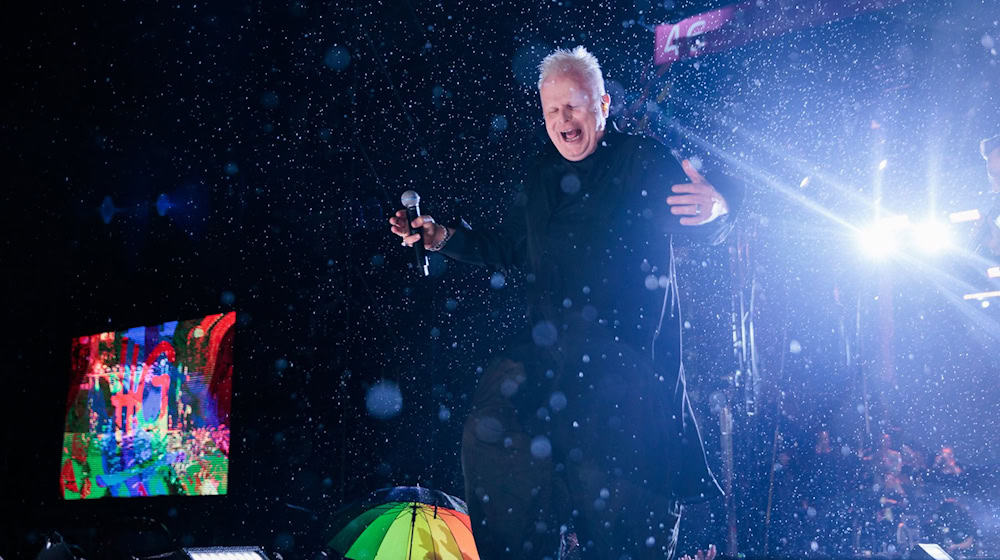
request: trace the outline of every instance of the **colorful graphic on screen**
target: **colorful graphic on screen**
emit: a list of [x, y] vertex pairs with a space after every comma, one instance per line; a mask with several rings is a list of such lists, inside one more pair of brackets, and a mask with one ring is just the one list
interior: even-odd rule
[[61, 476], [62, 495], [66, 500], [169, 495], [214, 495], [227, 493], [230, 444], [231, 383], [233, 371], [233, 344], [235, 312], [79, 337], [72, 342], [72, 380], [67, 401]]

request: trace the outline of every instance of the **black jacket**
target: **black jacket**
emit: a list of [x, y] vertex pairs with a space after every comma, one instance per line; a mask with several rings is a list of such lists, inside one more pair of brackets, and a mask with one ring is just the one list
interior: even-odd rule
[[[665, 201], [674, 184], [691, 182], [668, 149], [655, 140], [608, 131], [595, 152], [578, 163], [563, 159], [553, 147], [531, 167], [502, 225], [489, 231], [459, 227], [441, 252], [452, 259], [499, 269], [521, 269], [525, 274], [530, 334], [526, 331], [521, 344], [512, 345], [519, 361], [536, 363], [542, 372], [566, 370], [565, 380], [540, 381], [534, 400], [544, 400], [552, 389], [587, 397], [588, 391], [577, 382], [576, 369], [557, 365], [576, 363], [587, 349], [602, 348], [602, 354], [621, 354], [614, 345], [625, 344], [646, 366], [632, 360], [626, 369], [646, 372], [625, 380], [626, 390], [616, 397], [623, 407], [636, 402], [636, 422], [650, 426], [646, 434], [622, 433], [633, 441], [608, 446], [609, 456], [634, 446], [635, 437], [651, 437], [637, 470], [670, 471], [664, 480], [671, 493], [683, 501], [700, 501], [721, 493], [705, 462], [703, 447], [686, 394], [680, 359], [680, 327], [677, 317], [663, 312], [668, 284], [671, 280], [670, 244], [695, 240], [719, 244], [731, 230], [741, 194], [737, 183], [725, 177], [706, 177], [727, 199], [731, 213], [703, 226], [682, 226]], [[519, 407], [534, 414], [536, 402], [521, 394]], [[649, 394], [660, 395], [656, 403], [649, 403]], [[654, 361], [652, 342], [657, 331]]]

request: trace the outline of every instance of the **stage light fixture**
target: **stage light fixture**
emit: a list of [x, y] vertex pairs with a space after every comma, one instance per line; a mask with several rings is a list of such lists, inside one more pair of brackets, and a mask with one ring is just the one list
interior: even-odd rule
[[941, 546], [931, 543], [919, 543], [910, 552], [909, 556], [911, 560], [953, 560], [952, 556], [947, 553]]
[[906, 229], [909, 222], [907, 215], [899, 215], [882, 218], [874, 224], [859, 231], [858, 236], [858, 241], [863, 251], [870, 257], [876, 259], [885, 258], [897, 250], [899, 245], [902, 232]]
[[859, 234], [859, 242], [863, 251], [870, 257], [878, 259], [886, 257], [889, 254], [896, 250], [897, 246], [896, 240], [890, 236], [886, 236], [884, 231], [880, 227], [873, 226], [860, 231]]
[[1000, 297], [1000, 290], [995, 291], [989, 291], [985, 292], [973, 293], [963, 295], [963, 300], [978, 300], [982, 301], [991, 298]]
[[950, 231], [944, 224], [933, 221], [929, 221], [921, 224], [914, 225], [912, 229], [913, 240], [916, 245], [922, 252], [931, 254], [940, 252], [948, 248], [951, 244], [951, 235]]
[[189, 560], [270, 560], [261, 547], [245, 546], [243, 547], [216, 547], [194, 548], [187, 548], [181, 549]]
[[979, 220], [981, 215], [978, 209], [971, 209], [973, 210], [968, 210], [949, 214], [949, 220], [953, 223], [960, 223]]

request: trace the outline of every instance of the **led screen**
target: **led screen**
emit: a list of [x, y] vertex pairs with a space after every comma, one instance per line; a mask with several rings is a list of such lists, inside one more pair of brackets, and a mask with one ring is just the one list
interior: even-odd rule
[[67, 401], [60, 482], [63, 496], [66, 500], [169, 495], [215, 495], [227, 493], [230, 444], [230, 418], [235, 312], [78, 337], [72, 341], [71, 382]]

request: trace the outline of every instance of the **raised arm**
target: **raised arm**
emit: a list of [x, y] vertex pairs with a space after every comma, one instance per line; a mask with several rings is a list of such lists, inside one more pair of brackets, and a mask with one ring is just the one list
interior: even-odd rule
[[671, 214], [682, 217], [678, 220], [680, 225], [691, 227], [690, 235], [696, 239], [715, 245], [723, 242], [733, 228], [737, 209], [741, 206], [744, 193], [742, 184], [720, 174], [710, 180], [705, 178], [693, 165], [689, 160], [683, 160], [682, 168], [689, 181], [671, 186], [672, 195], [666, 197], [666, 202], [670, 207]]
[[[522, 266], [526, 260], [525, 194], [520, 192], [501, 225], [493, 228], [473, 229], [463, 225], [449, 226], [436, 223], [430, 215], [418, 216], [412, 223], [413, 228], [422, 231], [425, 249], [438, 252], [457, 261], [507, 270]], [[404, 245], [411, 246], [421, 238], [419, 234], [410, 234], [406, 224], [406, 210], [400, 210], [389, 219], [392, 232], [401, 237]]]
[[744, 198], [744, 187], [740, 182], [719, 173], [710, 173], [704, 176], [687, 160], [679, 163], [667, 148], [658, 142], [646, 139], [637, 149], [637, 164], [644, 168], [646, 175], [645, 184], [650, 193], [658, 193], [665, 204], [654, 211], [661, 233], [681, 234], [695, 240], [716, 244], [721, 243], [732, 229], [737, 214]]

